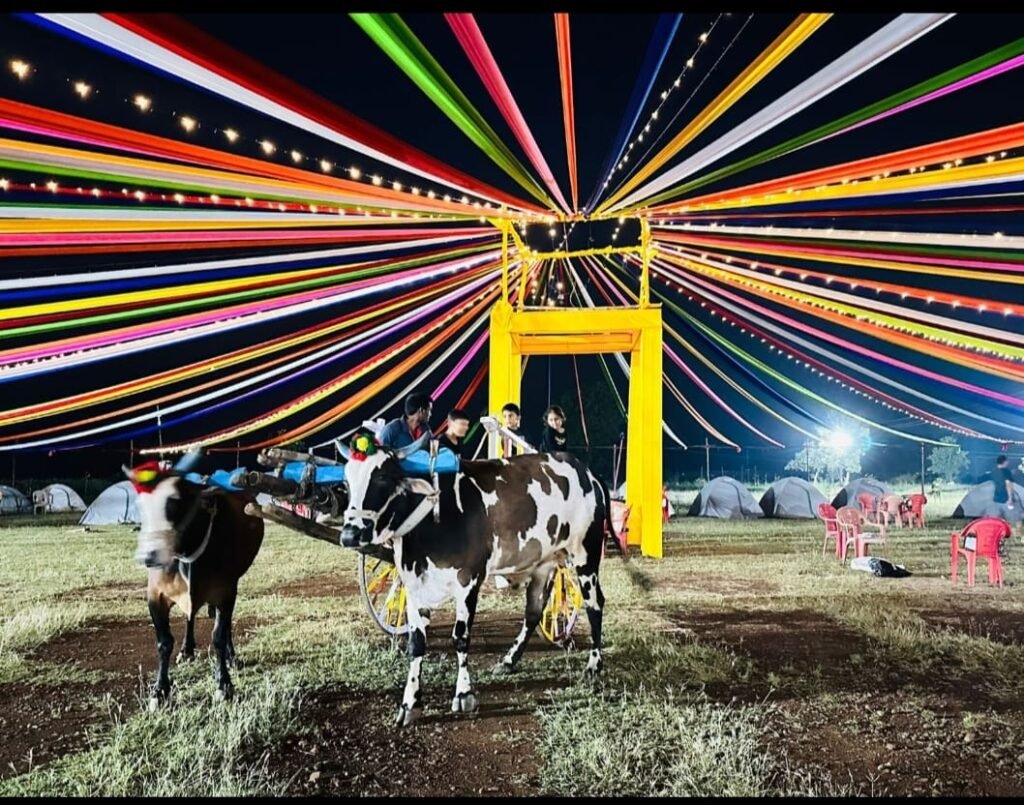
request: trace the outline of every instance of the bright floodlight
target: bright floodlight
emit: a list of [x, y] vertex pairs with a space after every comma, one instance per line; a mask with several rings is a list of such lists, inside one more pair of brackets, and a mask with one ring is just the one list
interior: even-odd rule
[[850, 448], [853, 444], [853, 437], [849, 432], [842, 430], [835, 430], [830, 433], [830, 439], [832, 447], [839, 450], [844, 450]]

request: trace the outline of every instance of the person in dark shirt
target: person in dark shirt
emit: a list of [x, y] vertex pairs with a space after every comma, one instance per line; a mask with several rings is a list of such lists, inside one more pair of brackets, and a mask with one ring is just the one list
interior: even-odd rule
[[429, 422], [432, 411], [433, 400], [428, 393], [415, 392], [408, 395], [404, 402], [404, 408], [405, 416], [396, 418], [385, 425], [376, 438], [383, 447], [394, 449], [411, 445], [425, 433], [429, 433]]
[[[1021, 522], [1021, 513], [1015, 502], [1015, 492], [1012, 474], [1009, 468], [1007, 455], [1000, 455], [996, 462], [996, 467], [993, 477], [995, 484], [993, 503], [996, 510], [995, 514], [1013, 525]], [[1024, 537], [1024, 530], [1020, 536]]]
[[565, 428], [565, 414], [559, 406], [549, 406], [543, 416], [544, 427], [539, 448], [541, 452], [567, 452], [567, 434]]
[[439, 439], [439, 448], [447, 448], [460, 458], [465, 445], [465, 438], [470, 426], [470, 416], [460, 408], [454, 408], [448, 413], [446, 431]]

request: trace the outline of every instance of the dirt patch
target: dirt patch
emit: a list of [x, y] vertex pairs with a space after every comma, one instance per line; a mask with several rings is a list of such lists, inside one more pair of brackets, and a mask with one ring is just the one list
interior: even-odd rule
[[67, 590], [57, 594], [54, 598], [59, 602], [90, 601], [121, 601], [127, 599], [133, 599], [144, 600], [147, 586], [146, 579], [144, 578], [138, 581], [128, 582], [122, 581]]
[[685, 575], [677, 577], [657, 579], [654, 589], [672, 591], [717, 594], [726, 596], [769, 595], [778, 592], [780, 587], [777, 583], [756, 579], [747, 579], [723, 576], [691, 575]]
[[494, 795], [533, 796], [540, 794], [538, 775], [540, 764], [534, 749], [540, 727], [532, 713], [508, 708], [510, 692], [503, 700], [496, 686], [484, 688], [480, 714], [460, 717], [433, 707], [413, 726], [396, 730], [391, 720], [397, 707], [397, 694], [393, 697], [345, 689], [321, 689], [306, 695], [301, 719], [309, 728], [302, 735], [292, 736], [268, 751], [268, 766], [279, 779], [290, 781], [288, 792], [305, 796], [456, 796]]
[[[542, 793], [539, 782], [540, 758], [535, 754], [540, 728], [536, 715], [537, 707], [549, 701], [549, 691], [563, 684], [558, 671], [539, 675], [535, 666], [539, 656], [565, 652], [535, 633], [521, 661], [522, 674], [483, 682], [477, 673], [498, 663], [518, 633], [521, 623], [517, 617], [498, 612], [479, 615], [472, 629], [470, 664], [480, 701], [479, 713], [469, 716], [449, 712], [456, 679], [454, 672], [442, 682], [423, 686], [424, 714], [413, 726], [399, 730], [392, 725], [403, 689], [399, 686], [387, 691], [363, 691], [339, 687], [321, 688], [305, 696], [301, 720], [308, 727], [302, 734], [292, 736], [269, 750], [268, 766], [281, 779], [290, 781], [288, 792], [300, 795], [511, 796], [535, 796]], [[451, 630], [454, 621], [450, 613], [438, 611], [429, 626], [425, 663], [436, 663], [441, 655], [452, 656]], [[584, 616], [573, 631], [577, 646], [589, 647], [589, 633]], [[570, 658], [583, 671], [587, 652], [578, 649]]]
[[298, 579], [287, 583], [271, 591], [284, 597], [305, 598], [316, 598], [320, 597], [333, 598], [340, 596], [348, 596], [359, 593], [358, 580], [353, 572], [325, 574]]
[[[157, 665], [155, 632], [149, 620], [130, 621], [104, 620], [58, 636], [36, 650], [28, 659], [60, 666], [76, 666], [84, 670], [105, 672], [108, 678], [96, 683], [69, 682], [58, 685], [34, 685], [23, 682], [0, 685], [0, 778], [18, 774], [67, 754], [81, 752], [89, 747], [89, 732], [110, 723], [105, 697], [109, 696], [110, 705], [131, 712], [140, 706], [140, 698], [148, 689]], [[201, 657], [210, 645], [213, 620], [206, 617], [205, 608], [196, 621], [197, 654]], [[260, 623], [255, 618], [237, 618], [233, 624], [234, 641], [243, 662], [245, 636]], [[172, 629], [176, 638], [175, 651], [179, 650], [184, 639], [185, 619], [172, 616]]]
[[793, 699], [780, 703], [782, 716], [777, 734], [768, 742], [778, 751], [785, 751], [792, 766], [811, 773], [817, 780], [827, 773], [835, 783], [853, 784], [865, 793], [894, 796], [930, 795], [957, 796], [1019, 796], [1024, 793], [1024, 752], [1021, 748], [1021, 712], [1008, 719], [974, 711], [969, 716], [958, 701], [935, 695], [910, 698], [897, 694], [860, 694], [833, 701]]
[[946, 609], [921, 609], [914, 612], [929, 625], [937, 630], [960, 633], [977, 638], [986, 638], [995, 642], [1011, 644], [1024, 644], [1024, 615], [1018, 612], [989, 608], [976, 609], [956, 608]]

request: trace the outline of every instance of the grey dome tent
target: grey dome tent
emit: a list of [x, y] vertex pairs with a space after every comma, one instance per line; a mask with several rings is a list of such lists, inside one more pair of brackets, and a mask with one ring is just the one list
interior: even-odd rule
[[85, 511], [87, 507], [81, 497], [70, 487], [64, 484], [54, 483], [43, 488], [41, 497], [45, 500], [45, 512], [52, 512]]
[[763, 516], [762, 510], [745, 486], [735, 479], [727, 476], [722, 476], [713, 479], [704, 485], [693, 501], [689, 510], [689, 516], [701, 516], [731, 519]]
[[[966, 494], [953, 512], [952, 517], [957, 518], [974, 518], [986, 516], [997, 516], [996, 504], [992, 503], [996, 483], [992, 480], [988, 480], [973, 487]], [[1024, 487], [1014, 482], [1013, 506], [1024, 508]]]
[[857, 506], [857, 496], [861, 494], [869, 494], [878, 498], [892, 493], [890, 487], [885, 483], [873, 478], [864, 477], [850, 481], [835, 497], [832, 501], [832, 505], [837, 509], [843, 506]]
[[33, 509], [31, 501], [26, 495], [15, 488], [5, 485], [0, 485], [0, 515], [27, 513], [31, 513]]
[[825, 496], [808, 481], [795, 477], [788, 477], [777, 480], [769, 486], [760, 499], [760, 506], [766, 517], [810, 519], [816, 518], [819, 504], [828, 502]]
[[136, 506], [137, 494], [135, 489], [130, 481], [124, 480], [111, 485], [100, 494], [86, 510], [79, 522], [80, 525], [106, 525], [122, 523], [141, 523], [141, 518]]

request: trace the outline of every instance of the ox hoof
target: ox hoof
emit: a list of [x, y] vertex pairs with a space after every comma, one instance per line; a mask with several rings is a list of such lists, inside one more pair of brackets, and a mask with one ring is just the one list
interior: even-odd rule
[[398, 712], [394, 722], [396, 727], [401, 728], [409, 726], [420, 717], [423, 711], [419, 708], [409, 708], [402, 704]]
[[170, 690], [164, 691], [155, 688], [150, 694], [147, 705], [150, 712], [155, 712], [161, 708], [170, 705]]
[[194, 660], [195, 656], [194, 651], [188, 651], [182, 650], [177, 656], [175, 660], [176, 664], [180, 664], [190, 662]]
[[516, 669], [515, 665], [502, 661], [493, 666], [492, 673], [503, 675], [510, 675], [515, 673]]
[[224, 702], [229, 701], [233, 698], [234, 690], [233, 686], [230, 683], [217, 689], [214, 694], [214, 699], [219, 702], [223, 701]]
[[601, 669], [599, 665], [598, 667], [587, 667], [584, 672], [584, 682], [592, 686], [597, 684], [601, 678], [600, 673]]
[[476, 712], [479, 706], [478, 698], [473, 692], [456, 694], [452, 701], [452, 712], [470, 714]]

